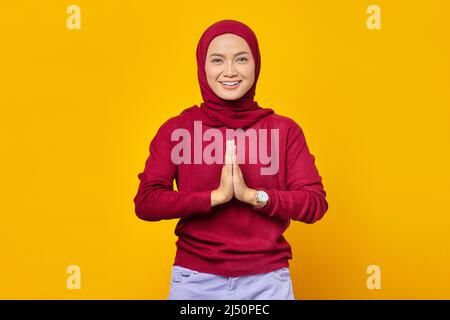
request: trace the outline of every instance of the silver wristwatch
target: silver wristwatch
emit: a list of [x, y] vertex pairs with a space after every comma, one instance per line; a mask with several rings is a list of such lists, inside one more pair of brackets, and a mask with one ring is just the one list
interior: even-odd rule
[[269, 199], [269, 197], [267, 193], [265, 191], [261, 190], [257, 190], [256, 195], [256, 203], [257, 203], [255, 207], [259, 209], [260, 208], [264, 207], [267, 203]]

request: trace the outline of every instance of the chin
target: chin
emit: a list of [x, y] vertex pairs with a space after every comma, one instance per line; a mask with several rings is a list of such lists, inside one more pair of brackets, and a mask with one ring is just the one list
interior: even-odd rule
[[222, 97], [222, 99], [232, 101], [237, 100], [242, 96], [239, 96], [235, 97]]
[[236, 100], [242, 97], [243, 95], [239, 93], [240, 94], [235, 93], [231, 94], [225, 94], [221, 93], [220, 95], [217, 95], [221, 98], [225, 100]]

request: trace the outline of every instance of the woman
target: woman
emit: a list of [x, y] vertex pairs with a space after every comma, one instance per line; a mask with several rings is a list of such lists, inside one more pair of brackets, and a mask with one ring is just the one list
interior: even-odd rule
[[[180, 218], [175, 229], [177, 250], [172, 269], [169, 299], [294, 299], [288, 259], [292, 259], [291, 247], [282, 234], [292, 220], [313, 223], [322, 218], [328, 207], [321, 177], [314, 163], [315, 159], [309, 150], [301, 127], [288, 117], [278, 115], [271, 109], [260, 107], [254, 99], [261, 61], [257, 38], [251, 29], [243, 23], [232, 20], [222, 20], [209, 27], [200, 38], [197, 48], [198, 78], [203, 99], [200, 107], [194, 105], [166, 121], [159, 129], [150, 144], [150, 153], [143, 172], [139, 174], [140, 186], [134, 199], [136, 213], [139, 218], [148, 221]], [[173, 189], [173, 179], [176, 179], [178, 192]]]

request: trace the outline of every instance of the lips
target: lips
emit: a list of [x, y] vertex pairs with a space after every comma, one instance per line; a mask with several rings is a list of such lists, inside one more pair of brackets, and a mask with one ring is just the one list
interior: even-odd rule
[[238, 80], [240, 81], [219, 81], [224, 88], [227, 89], [233, 89], [239, 87], [239, 86], [242, 81], [243, 80]]

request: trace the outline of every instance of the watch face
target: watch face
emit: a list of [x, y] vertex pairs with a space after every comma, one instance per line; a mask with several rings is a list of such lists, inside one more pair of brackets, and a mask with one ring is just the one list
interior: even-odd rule
[[268, 201], [268, 194], [264, 191], [258, 191], [258, 197], [259, 201], [266, 202]]

